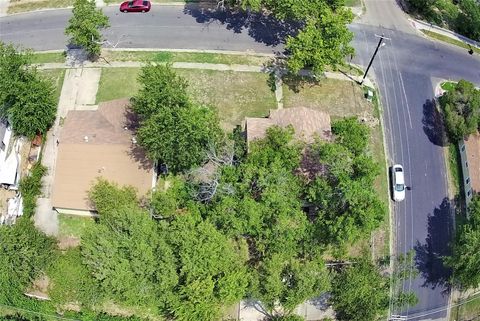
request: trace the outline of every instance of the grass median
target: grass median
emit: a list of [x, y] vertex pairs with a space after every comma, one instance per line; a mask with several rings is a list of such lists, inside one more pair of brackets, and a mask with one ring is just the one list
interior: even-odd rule
[[467, 50], [472, 49], [475, 53], [480, 54], [480, 49], [473, 46], [470, 46], [462, 41], [454, 39], [451, 38], [441, 34], [439, 34], [435, 32], [427, 30], [421, 30], [422, 32], [428, 36], [447, 43], [463, 48]]

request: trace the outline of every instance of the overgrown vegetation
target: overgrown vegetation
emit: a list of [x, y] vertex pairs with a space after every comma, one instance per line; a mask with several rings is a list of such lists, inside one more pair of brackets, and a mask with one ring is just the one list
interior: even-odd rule
[[19, 190], [23, 198], [23, 215], [29, 218], [33, 216], [35, 212], [37, 198], [41, 194], [42, 182], [42, 178], [45, 174], [47, 170], [40, 162], [36, 162], [28, 175], [23, 177], [20, 182]]
[[457, 1], [451, 0], [407, 0], [407, 2], [411, 11], [426, 20], [440, 26], [449, 28], [467, 37], [480, 42], [480, 4], [475, 0], [461, 0]]
[[468, 208], [468, 218], [457, 229], [455, 237], [452, 246], [452, 255], [445, 258], [446, 265], [452, 268], [453, 272], [451, 282], [463, 289], [476, 289], [480, 284], [480, 196], [475, 195], [472, 200]]
[[46, 132], [53, 123], [56, 115], [57, 103], [55, 100], [55, 89], [50, 81], [42, 77], [35, 68], [31, 66], [32, 59], [32, 55], [30, 51], [17, 50], [13, 45], [7, 45], [0, 41], [0, 77], [2, 80], [0, 83], [0, 116], [8, 119], [16, 135], [32, 138], [37, 134], [42, 134]]

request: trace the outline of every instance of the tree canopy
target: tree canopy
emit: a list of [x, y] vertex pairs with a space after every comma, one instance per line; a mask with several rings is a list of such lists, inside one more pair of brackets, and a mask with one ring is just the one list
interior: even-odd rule
[[72, 11], [72, 16], [69, 20], [68, 25], [65, 31], [65, 35], [70, 36], [70, 42], [75, 45], [80, 46], [89, 54], [90, 58], [95, 59], [99, 57], [101, 52], [101, 46], [100, 41], [102, 40], [100, 30], [101, 29], [109, 27], [109, 21], [108, 17], [104, 15], [101, 9], [97, 9], [94, 0], [75, 0]]
[[18, 50], [12, 45], [6, 45], [0, 41], [0, 77], [2, 81], [0, 84], [0, 116], [8, 119], [16, 135], [20, 135], [32, 138], [39, 133], [45, 133], [53, 123], [56, 117], [57, 103], [55, 100], [54, 89], [52, 83], [40, 75], [31, 65], [31, 53], [28, 51]]
[[17, 300], [23, 297], [23, 293], [35, 278], [51, 264], [55, 257], [56, 253], [54, 240], [36, 229], [32, 221], [26, 217], [21, 217], [13, 226], [0, 226], [0, 290], [0, 304], [15, 305]]
[[373, 321], [386, 312], [389, 304], [389, 279], [383, 277], [377, 267], [367, 258], [362, 258], [355, 263], [346, 267], [340, 272], [333, 277], [332, 286], [332, 301], [336, 314], [338, 320], [353, 321]]
[[192, 102], [187, 93], [187, 82], [173, 71], [170, 66], [156, 65], [150, 65], [143, 68], [139, 80], [142, 85], [142, 89], [132, 100], [132, 108], [140, 117], [141, 122], [137, 134], [139, 144], [147, 150], [149, 157], [156, 161], [167, 164], [168, 168], [174, 173], [184, 172], [195, 166], [201, 165], [206, 158], [206, 150], [211, 146], [216, 146], [221, 139], [222, 135], [217, 114], [214, 109]]
[[473, 84], [464, 80], [460, 80], [455, 86], [453, 90], [448, 91], [443, 95], [439, 99], [443, 114], [446, 130], [450, 139], [454, 142], [477, 131], [480, 124], [480, 90], [475, 89]]
[[469, 206], [468, 211], [469, 218], [457, 229], [455, 237], [452, 244], [452, 255], [445, 258], [445, 263], [453, 269], [452, 283], [465, 289], [472, 288], [477, 288], [480, 284], [480, 196], [476, 195], [473, 198]]

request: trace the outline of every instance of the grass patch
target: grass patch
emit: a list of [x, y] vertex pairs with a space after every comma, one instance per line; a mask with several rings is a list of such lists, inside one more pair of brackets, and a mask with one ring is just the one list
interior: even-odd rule
[[344, 6], [345, 5], [347, 7], [357, 7], [361, 6], [361, 1], [359, 0], [345, 0]]
[[460, 155], [458, 150], [458, 146], [455, 144], [449, 144], [448, 149], [448, 162], [449, 172], [452, 182], [452, 191], [455, 196], [459, 194], [463, 186], [462, 182], [461, 165]]
[[52, 82], [55, 88], [55, 95], [57, 103], [58, 103], [60, 96], [64, 80], [65, 73], [65, 69], [41, 69], [43, 70], [39, 70], [40, 74], [41, 74]]
[[462, 41], [454, 39], [451, 38], [428, 30], [421, 30], [422, 32], [428, 36], [444, 42], [449, 43], [468, 50], [471, 48], [475, 53], [480, 54], [480, 49], [473, 46], [470, 46]]
[[240, 55], [209, 53], [195, 53], [181, 52], [159, 51], [112, 51], [106, 50], [102, 52], [102, 56], [108, 61], [137, 61], [160, 62], [184, 62], [201, 63], [224, 64], [231, 65], [235, 64], [250, 65], [262, 65], [268, 62], [272, 58], [268, 57], [249, 55]]
[[372, 103], [368, 102], [364, 97], [364, 92], [362, 88], [354, 82], [332, 79], [323, 79], [316, 81], [306, 78], [294, 77], [289, 79], [285, 79], [283, 88], [284, 98], [284, 107], [286, 108], [302, 106], [323, 111], [328, 113], [333, 117], [358, 116], [363, 116], [372, 115]]
[[38, 10], [48, 8], [62, 8], [66, 7], [73, 6], [74, 0], [50, 0], [28, 1], [23, 1], [14, 1], [10, 2], [8, 9], [8, 14]]
[[446, 91], [450, 91], [455, 89], [456, 83], [454, 82], [448, 82], [450, 81], [441, 83], [440, 87], [444, 90]]
[[[189, 90], [193, 98], [200, 103], [212, 106], [218, 109], [219, 115], [225, 129], [230, 130], [236, 125], [241, 123], [245, 116], [260, 117], [268, 115], [269, 109], [276, 108], [275, 97], [267, 85], [268, 75], [260, 73], [250, 73], [223, 71], [199, 70], [177, 69], [178, 74], [186, 78], [190, 82]], [[136, 94], [140, 88], [137, 79], [140, 68], [104, 68], [102, 72], [97, 98], [97, 102], [101, 102], [124, 97], [130, 97]]]
[[33, 64], [52, 63], [64, 63], [66, 58], [65, 59], [65, 54], [62, 52], [56, 52], [54, 53], [34, 53], [32, 56], [32, 62]]
[[95, 222], [94, 218], [86, 217], [72, 216], [61, 214], [58, 215], [59, 223], [59, 237], [68, 237], [81, 238], [86, 230], [91, 229]]
[[480, 293], [474, 296], [470, 296], [464, 299], [457, 303], [469, 301], [465, 303], [460, 305], [453, 308], [452, 309], [450, 317], [450, 320], [464, 321], [471, 320], [477, 320], [480, 315]]
[[103, 67], [98, 90], [96, 100], [97, 103], [115, 99], [134, 96], [140, 88], [140, 85], [137, 80], [138, 75], [140, 71], [140, 68], [104, 68]]

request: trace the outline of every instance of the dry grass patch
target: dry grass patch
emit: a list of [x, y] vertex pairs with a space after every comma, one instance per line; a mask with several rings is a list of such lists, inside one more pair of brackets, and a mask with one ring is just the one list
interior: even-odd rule
[[[259, 73], [253, 73], [218, 71], [204, 70], [177, 69], [177, 73], [187, 79], [189, 83], [189, 90], [193, 99], [201, 103], [217, 108], [223, 127], [228, 130], [241, 123], [246, 116], [255, 117], [268, 116], [269, 109], [276, 108], [275, 96], [270, 90], [267, 84], [268, 75]], [[125, 97], [131, 97], [137, 93], [140, 87], [137, 79], [140, 69], [136, 68], [103, 68], [96, 103]]]
[[9, 5], [8, 10], [8, 14], [31, 11], [49, 8], [63, 8], [73, 6], [74, 0], [12, 0]]

